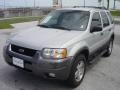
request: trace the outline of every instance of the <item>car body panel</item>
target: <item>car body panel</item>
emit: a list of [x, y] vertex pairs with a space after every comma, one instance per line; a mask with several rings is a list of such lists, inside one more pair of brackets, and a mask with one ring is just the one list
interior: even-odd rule
[[50, 48], [60, 48], [61, 46], [62, 45], [75, 37], [82, 34], [84, 32], [82, 31], [74, 31], [60, 30], [49, 28], [50, 29], [44, 28], [37, 27], [27, 30], [21, 32], [16, 35], [15, 35], [9, 39], [10, 43], [13, 44], [21, 46], [30, 48], [38, 50], [43, 50], [41, 49], [47, 47]]
[[[75, 8], [70, 8], [66, 9], [58, 9], [61, 10], [78, 10], [89, 11], [90, 13], [90, 17], [88, 23], [88, 25], [85, 31], [67, 30], [58, 29], [48, 28], [44, 28], [37, 26], [27, 30], [23, 30], [15, 33], [11, 35], [7, 41], [7, 43], [4, 48], [4, 57], [6, 62], [11, 65], [14, 66], [12, 61], [12, 57], [20, 58], [20, 59], [24, 60], [26, 65], [25, 68], [25, 69], [29, 69], [34, 72], [36, 71], [40, 73], [40, 74], [44, 74], [46, 77], [46, 74], [53, 73], [55, 74], [57, 79], [62, 79], [64, 80], [68, 78], [71, 70], [72, 64], [73, 66], [74, 59], [73, 57], [79, 52], [85, 49], [87, 49], [88, 53], [88, 57], [96, 51], [102, 47], [107, 43], [108, 43], [114, 33], [114, 24], [109, 23], [111, 24], [107, 27], [105, 28], [104, 29], [102, 25], [102, 31], [96, 32], [90, 32], [91, 23], [93, 16], [94, 13], [97, 12], [103, 11], [108, 12], [107, 10], [98, 9], [94, 9], [90, 8], [89, 9]], [[67, 51], [67, 56], [63, 59], [46, 59], [42, 57], [42, 50], [45, 48], [65, 48]], [[32, 49], [36, 50], [36, 54], [32, 57], [31, 57], [14, 52], [10, 50], [9, 49], [10, 44], [12, 44], [30, 49]], [[25, 62], [30, 62], [28, 63]], [[102, 23], [103, 25], [103, 22]]]

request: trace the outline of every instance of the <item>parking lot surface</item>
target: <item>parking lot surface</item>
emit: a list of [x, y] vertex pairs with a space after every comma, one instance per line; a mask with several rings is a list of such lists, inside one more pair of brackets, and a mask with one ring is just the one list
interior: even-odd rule
[[[115, 39], [113, 52], [111, 56], [107, 58], [100, 57], [96, 58], [96, 62], [89, 66], [88, 67], [85, 77], [83, 81], [79, 87], [73, 89], [66, 85], [65, 82], [54, 80], [43, 79], [31, 73], [29, 73], [25, 71], [19, 70], [6, 64], [3, 58], [2, 53], [3, 46], [5, 45], [5, 42], [11, 32], [11, 31], [13, 32], [18, 29], [25, 28], [30, 28], [31, 25], [35, 25], [36, 22], [33, 23], [35, 24], [31, 24], [29, 23], [25, 25], [26, 24], [15, 25], [13, 25], [18, 27], [13, 30], [14, 31], [10, 30], [0, 30], [0, 90], [120, 90], [120, 25], [116, 25], [115, 28]], [[22, 25], [24, 26], [26, 27], [22, 27]]]

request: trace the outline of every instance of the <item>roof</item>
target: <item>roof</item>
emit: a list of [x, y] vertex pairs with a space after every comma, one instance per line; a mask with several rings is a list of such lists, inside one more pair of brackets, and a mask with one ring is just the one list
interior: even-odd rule
[[60, 10], [76, 10], [89, 11], [104, 11], [102, 10], [107, 11], [109, 10], [106, 9], [94, 8], [95, 7], [91, 8], [93, 7], [84, 7], [86, 8], [82, 7], [77, 8], [79, 7], [75, 8], [67, 8], [57, 9]]

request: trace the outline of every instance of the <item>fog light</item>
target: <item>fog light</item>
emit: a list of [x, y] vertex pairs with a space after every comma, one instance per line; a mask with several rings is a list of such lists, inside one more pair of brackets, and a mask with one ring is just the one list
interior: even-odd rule
[[57, 76], [53, 73], [49, 73], [49, 76], [55, 78]]

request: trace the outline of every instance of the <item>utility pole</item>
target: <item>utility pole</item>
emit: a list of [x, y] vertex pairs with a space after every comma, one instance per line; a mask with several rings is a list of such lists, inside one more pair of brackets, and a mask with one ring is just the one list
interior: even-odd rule
[[86, 5], [86, 1], [84, 0], [84, 8]]
[[[62, 2], [62, 0], [60, 0], [61, 9], [63, 7]], [[58, 2], [59, 4], [59, 1]]]
[[107, 0], [107, 9], [109, 9], [109, 6], [110, 0]]
[[104, 0], [102, 0], [102, 5], [104, 8]]

